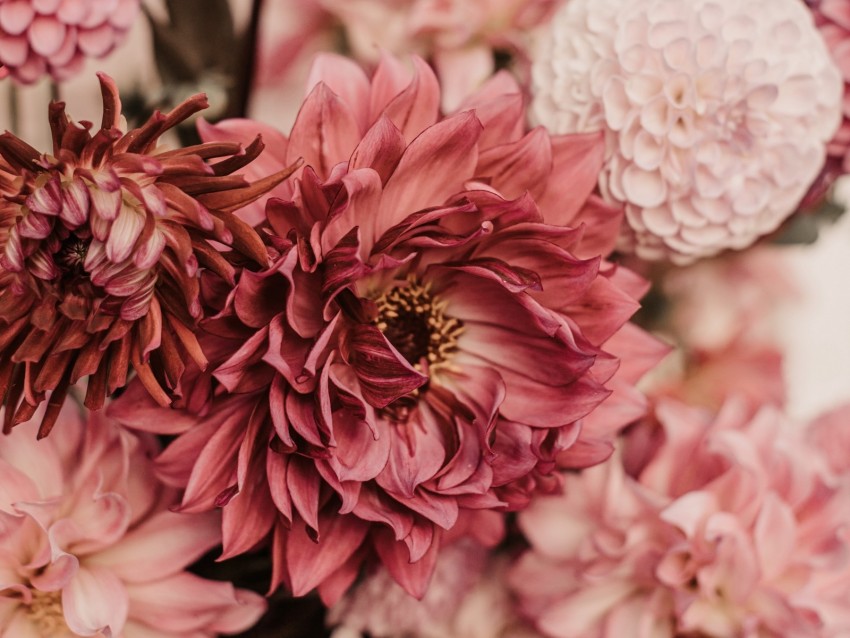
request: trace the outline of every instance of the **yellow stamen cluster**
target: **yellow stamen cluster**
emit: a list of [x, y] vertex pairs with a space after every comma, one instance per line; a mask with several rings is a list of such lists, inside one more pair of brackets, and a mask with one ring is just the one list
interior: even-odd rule
[[450, 361], [458, 346], [458, 339], [464, 330], [463, 321], [445, 314], [448, 302], [432, 295], [430, 281], [422, 284], [414, 277], [410, 277], [406, 285], [394, 287], [375, 300], [378, 311], [375, 323], [393, 345], [417, 370], [430, 374], [439, 369], [451, 369]]

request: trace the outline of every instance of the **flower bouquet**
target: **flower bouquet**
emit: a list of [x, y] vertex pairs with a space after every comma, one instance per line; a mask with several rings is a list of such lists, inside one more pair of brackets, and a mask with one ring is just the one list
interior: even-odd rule
[[808, 348], [799, 327], [827, 313], [811, 292], [842, 298], [844, 173], [850, 172], [850, 4], [839, 0], [0, 0], [0, 57], [5, 126], [0, 149], [0, 638], [206, 638], [215, 636], [373, 638], [837, 638], [850, 635], [850, 383], [842, 357], [828, 394], [811, 395], [799, 378], [821, 379], [830, 356], [848, 354], [843, 325]]

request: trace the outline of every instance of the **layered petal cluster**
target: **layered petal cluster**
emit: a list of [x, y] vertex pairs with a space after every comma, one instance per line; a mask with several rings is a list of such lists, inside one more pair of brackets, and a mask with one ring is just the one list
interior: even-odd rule
[[809, 443], [801, 429], [791, 427], [774, 408], [765, 408], [754, 415], [745, 405], [729, 401], [717, 416], [673, 402], [665, 402], [657, 410], [666, 436], [637, 477], [627, 476], [619, 459], [568, 478], [564, 497], [543, 497], [520, 515], [520, 524], [533, 548], [514, 565], [511, 580], [522, 610], [547, 636], [581, 638], [628, 636], [662, 638], [681, 636], [838, 637], [850, 631], [850, 616], [844, 603], [850, 593], [850, 542], [848, 535], [850, 475], [835, 476], [827, 467], [822, 449]]
[[56, 81], [65, 80], [80, 71], [86, 58], [103, 58], [125, 39], [127, 33], [139, 14], [140, 0], [4, 0], [0, 5], [0, 61], [16, 81], [29, 85], [48, 74]]
[[667, 0], [574, 0], [566, 4], [539, 37], [534, 54], [534, 117], [556, 133], [604, 130], [607, 142], [606, 164], [600, 184], [608, 199], [625, 203], [628, 225], [621, 245], [646, 259], [670, 259], [683, 263], [730, 248], [740, 249], [773, 230], [795, 210], [824, 165], [826, 148], [841, 120], [842, 79], [805, 5], [798, 0], [702, 0], [684, 3]]
[[[233, 284], [236, 261], [266, 268], [269, 256], [260, 238], [231, 212], [279, 182], [286, 174], [269, 175], [253, 185], [234, 173], [263, 150], [257, 138], [244, 152], [238, 144], [209, 144], [168, 151], [156, 146], [160, 135], [207, 105], [204, 95], [195, 95], [166, 115], [156, 112], [142, 127], [123, 133], [120, 101], [112, 79], [100, 75], [104, 105], [102, 126], [92, 134], [92, 123], [70, 121], [61, 102], [51, 105], [49, 117], [54, 143], [53, 154], [41, 154], [9, 132], [0, 136], [0, 389], [6, 409], [4, 431], [31, 417], [48, 392], [52, 393], [39, 436], [47, 435], [70, 386], [88, 376], [86, 406], [100, 409], [106, 395], [123, 386], [131, 365], [156, 400], [166, 406], [179, 390], [179, 380], [188, 359], [204, 366], [206, 362], [192, 331], [204, 313], [199, 300], [199, 271], [203, 267]], [[233, 248], [222, 254], [209, 240]]]
[[253, 625], [265, 610], [265, 600], [255, 593], [235, 589], [230, 583], [205, 580], [185, 571], [186, 566], [214, 547], [221, 538], [216, 515], [179, 515], [170, 511], [177, 494], [154, 479], [151, 457], [158, 447], [153, 437], [134, 435], [96, 416], [86, 421], [70, 407], [62, 412], [62, 429], [49, 439], [36, 443], [32, 423], [15, 430], [0, 446], [0, 635], [18, 638], [69, 638], [77, 636], [111, 636], [115, 638], [147, 638], [152, 637], [201, 638], [241, 632]]
[[[158, 459], [163, 476], [187, 489], [182, 507], [189, 512], [224, 506], [224, 555], [238, 554], [273, 536], [274, 585], [283, 582], [298, 596], [317, 586], [326, 601], [334, 601], [355, 579], [363, 562], [378, 559], [410, 594], [423, 595], [442, 542], [470, 534], [490, 545], [502, 536], [502, 511], [523, 508], [533, 492], [558, 488], [555, 466], [586, 467], [609, 456], [616, 431], [634, 417], [633, 377], [658, 358], [656, 341], [636, 329], [622, 330], [645, 286], [637, 277], [600, 259], [615, 242], [619, 213], [589, 198], [601, 160], [601, 135], [551, 137], [540, 128], [524, 133], [522, 95], [507, 75], [498, 75], [459, 114], [438, 118], [439, 91], [433, 72], [417, 58], [414, 75], [388, 57], [370, 80], [352, 62], [325, 56], [314, 69], [315, 84], [288, 139], [278, 134], [275, 152], [281, 166], [302, 155], [306, 166], [268, 202], [262, 231], [275, 251], [272, 266], [263, 272], [245, 271], [218, 315], [204, 324], [222, 360], [212, 375], [219, 386], [211, 400], [192, 399], [198, 422], [163, 423], [132, 389], [113, 406], [116, 417], [134, 427], [184, 432]], [[218, 140], [254, 136], [262, 127], [244, 120], [205, 128], [204, 135]], [[620, 361], [606, 349], [615, 340], [617, 352], [647, 354], [615, 376]], [[607, 418], [593, 421], [593, 411], [612, 393], [612, 376], [620, 382]]]

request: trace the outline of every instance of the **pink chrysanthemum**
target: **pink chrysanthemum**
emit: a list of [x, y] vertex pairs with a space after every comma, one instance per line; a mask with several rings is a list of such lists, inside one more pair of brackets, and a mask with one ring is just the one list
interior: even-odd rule
[[666, 437], [636, 480], [625, 475], [618, 457], [601, 467], [568, 477], [564, 497], [543, 497], [520, 515], [520, 525], [533, 546], [515, 565], [511, 581], [523, 611], [548, 636], [560, 638], [648, 638], [758, 636], [762, 638], [834, 638], [850, 632], [850, 614], [845, 603], [850, 595], [850, 483], [846, 472], [839, 481], [828, 473], [822, 450], [808, 444], [799, 429], [791, 428], [772, 407], [754, 414], [744, 403], [728, 402], [717, 416], [668, 401], [657, 409]]
[[[113, 80], [101, 75], [104, 106], [102, 126], [92, 135], [90, 122], [78, 124], [66, 117], [63, 103], [52, 104], [49, 118], [54, 141], [53, 154], [41, 154], [9, 132], [0, 136], [0, 393], [6, 406], [4, 431], [31, 417], [47, 392], [53, 391], [39, 436], [47, 435], [70, 385], [89, 376], [86, 405], [94, 410], [102, 406], [105, 396], [124, 385], [130, 365], [156, 399], [165, 406], [179, 390], [179, 380], [188, 359], [205, 364], [192, 330], [204, 314], [199, 301], [199, 269], [202, 265], [232, 283], [235, 269], [231, 262], [252, 259], [260, 268], [268, 265], [267, 251], [257, 235], [231, 213], [281, 181], [285, 171], [251, 184], [233, 173], [256, 157], [263, 148], [258, 138], [243, 152], [239, 144], [215, 143], [169, 151], [156, 147], [160, 135], [207, 105], [205, 97], [197, 94], [166, 115], [156, 112], [142, 127], [125, 133], [121, 129], [120, 103]], [[223, 255], [208, 242], [213, 239], [235, 250]]]
[[[224, 555], [243, 553], [273, 533], [274, 585], [283, 582], [298, 596], [317, 586], [325, 600], [334, 600], [352, 583], [364, 561], [378, 558], [409, 593], [423, 595], [443, 539], [471, 534], [498, 539], [502, 510], [523, 508], [532, 492], [557, 487], [554, 466], [586, 467], [609, 456], [613, 435], [641, 408], [628, 388], [660, 352], [653, 339], [638, 330], [621, 330], [644, 287], [637, 277], [600, 260], [614, 242], [619, 214], [589, 199], [601, 158], [600, 135], [552, 138], [539, 128], [524, 135], [522, 97], [509, 76], [499, 74], [459, 114], [438, 118], [439, 91], [433, 72], [419, 59], [413, 79], [398, 62], [385, 58], [370, 82], [358, 67], [339, 57], [324, 57], [317, 62], [314, 87], [288, 140], [278, 134], [274, 152], [284, 165], [292, 155], [306, 158], [306, 166], [268, 207], [264, 231], [276, 254], [271, 269], [244, 273], [217, 319], [206, 324], [224, 361], [213, 374], [227, 393], [218, 392], [199, 423], [162, 424], [139, 404], [136, 390], [117, 402], [115, 414], [135, 428], [186, 430], [159, 458], [162, 473], [177, 484], [187, 484], [183, 506], [188, 512], [224, 506]], [[625, 366], [608, 417], [593, 420], [593, 412], [607, 396], [619, 361], [605, 347], [616, 340], [616, 350], [641, 353], [635, 366]], [[243, 120], [204, 130], [216, 140], [255, 134], [262, 127]], [[566, 228], [584, 218], [587, 227]]]
[[604, 130], [607, 142], [606, 161], [599, 184], [608, 199], [626, 204], [626, 218], [622, 246], [646, 259], [671, 259], [681, 264], [731, 248], [742, 249], [773, 230], [794, 212], [824, 164], [827, 146], [841, 119], [842, 78], [801, 0], [704, 0], [570, 0], [540, 34], [533, 69], [536, 119], [557, 134]]
[[139, 12], [140, 0], [0, 0], [0, 60], [15, 80], [27, 84], [35, 82], [48, 73], [56, 81], [64, 80], [80, 71], [86, 58], [103, 58], [123, 41]]
[[18, 638], [34, 638], [84, 636], [206, 638], [243, 631], [256, 622], [266, 608], [263, 598], [249, 591], [235, 590], [230, 583], [209, 581], [184, 571], [185, 567], [220, 542], [219, 525], [215, 514], [183, 515], [168, 511], [178, 494], [154, 480], [150, 458], [158, 449], [153, 437], [133, 435], [95, 416], [86, 422], [71, 407], [63, 413], [61, 430], [46, 441], [35, 443], [31, 424], [15, 430], [0, 447], [0, 635]]

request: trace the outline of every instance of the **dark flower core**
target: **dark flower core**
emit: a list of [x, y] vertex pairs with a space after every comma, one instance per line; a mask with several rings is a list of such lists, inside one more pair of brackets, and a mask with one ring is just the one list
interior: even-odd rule
[[452, 356], [457, 349], [457, 340], [464, 330], [463, 321], [445, 314], [447, 303], [430, 293], [431, 283], [421, 284], [413, 277], [406, 285], [393, 288], [376, 300], [378, 312], [375, 323], [387, 339], [414, 368], [425, 373], [448, 367]]
[[90, 240], [82, 239], [74, 235], [70, 235], [67, 239], [63, 241], [57, 255], [57, 265], [63, 266], [67, 274], [75, 276], [83, 276], [85, 273], [84, 264], [90, 243]]

